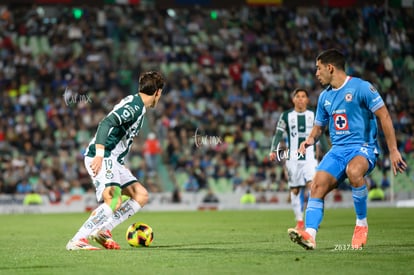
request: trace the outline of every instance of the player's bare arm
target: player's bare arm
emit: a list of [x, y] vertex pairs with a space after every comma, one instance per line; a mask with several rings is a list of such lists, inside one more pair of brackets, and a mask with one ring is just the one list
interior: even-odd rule
[[399, 151], [398, 151], [395, 133], [391, 118], [387, 109], [385, 105], [377, 110], [375, 114], [379, 120], [383, 130], [388, 148], [390, 153], [390, 159], [394, 175], [398, 172], [403, 172], [407, 167], [407, 165], [403, 159]]
[[279, 145], [279, 143], [281, 140], [283, 135], [283, 131], [279, 130], [277, 130], [275, 135], [274, 136], [272, 140], [272, 144], [271, 149], [269, 155], [270, 162], [271, 161], [275, 161], [277, 158], [277, 154], [278, 154], [277, 150]]
[[315, 143], [319, 138], [323, 132], [323, 128], [322, 126], [314, 125], [310, 134], [305, 141], [303, 141], [300, 145], [299, 149], [299, 153], [303, 155], [306, 153], [306, 148], [315, 144]]
[[96, 150], [96, 154], [90, 166], [95, 176], [98, 174], [101, 168], [104, 155], [104, 151], [105, 149], [104, 145], [100, 144], [96, 144], [95, 146]]

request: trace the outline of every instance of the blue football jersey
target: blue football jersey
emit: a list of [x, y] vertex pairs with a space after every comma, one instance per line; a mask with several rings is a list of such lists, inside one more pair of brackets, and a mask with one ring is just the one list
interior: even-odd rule
[[329, 130], [331, 141], [333, 146], [338, 145], [353, 145], [374, 146], [378, 151], [377, 136], [378, 126], [374, 112], [385, 105], [382, 98], [375, 87], [368, 82], [356, 77], [347, 77], [345, 82], [339, 89], [334, 89], [330, 86], [321, 93], [318, 100], [315, 124], [319, 126], [325, 126], [329, 124]]

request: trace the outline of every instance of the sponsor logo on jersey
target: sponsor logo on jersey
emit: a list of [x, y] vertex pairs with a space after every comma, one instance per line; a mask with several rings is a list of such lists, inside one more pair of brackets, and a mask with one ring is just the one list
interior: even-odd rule
[[371, 86], [369, 87], [370, 91], [374, 93], [378, 91], [377, 90], [373, 85], [369, 85]]
[[291, 129], [290, 130], [292, 138], [293, 136], [294, 138], [297, 134], [296, 125], [291, 125]]
[[327, 100], [325, 100], [324, 106], [332, 105], [331, 104], [331, 102]]
[[341, 114], [334, 114], [333, 118], [334, 122], [335, 130], [339, 131], [348, 130], [349, 128], [347, 115], [343, 113]]

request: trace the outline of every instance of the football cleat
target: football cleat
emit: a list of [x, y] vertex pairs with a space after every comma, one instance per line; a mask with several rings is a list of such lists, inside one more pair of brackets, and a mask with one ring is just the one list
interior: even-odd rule
[[87, 239], [83, 238], [82, 239], [74, 241], [75, 240], [71, 240], [67, 243], [66, 248], [66, 249], [70, 251], [75, 250], [100, 250], [100, 248], [90, 245]]
[[355, 226], [355, 227], [352, 239], [352, 248], [357, 249], [359, 249], [365, 246], [367, 242], [368, 231], [368, 227], [366, 226]]
[[98, 230], [92, 235], [91, 236], [93, 239], [105, 248], [108, 249], [113, 249], [118, 250], [120, 249], [120, 245], [112, 239], [112, 235], [110, 231], [109, 230], [103, 231], [105, 230]]
[[316, 249], [316, 243], [315, 241], [310, 234], [305, 231], [301, 231], [293, 228], [289, 228], [291, 229], [288, 229], [288, 234], [291, 240], [301, 246], [307, 250], [313, 250], [315, 247]]
[[299, 231], [303, 231], [305, 230], [304, 221], [297, 221], [297, 223], [295, 229]]

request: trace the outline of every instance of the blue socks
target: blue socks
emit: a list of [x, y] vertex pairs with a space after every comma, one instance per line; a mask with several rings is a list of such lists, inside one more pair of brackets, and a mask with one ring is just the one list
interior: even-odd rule
[[[324, 200], [316, 198], [309, 198], [307, 207], [306, 212], [306, 216], [305, 221], [306, 229], [311, 228], [317, 231], [322, 220], [324, 212]], [[356, 188], [352, 187], [352, 195], [354, 203], [355, 213], [356, 211], [357, 221], [357, 225], [366, 226], [367, 208], [367, 201], [368, 191], [366, 185]], [[358, 223], [359, 221], [361, 224]]]
[[354, 203], [354, 206], [356, 214], [358, 220], [362, 220], [366, 218], [367, 216], [367, 201], [368, 191], [366, 185], [364, 185], [364, 186], [356, 188], [352, 187], [352, 195]]
[[307, 229], [310, 228], [315, 229], [313, 230], [317, 231], [322, 220], [324, 212], [324, 202], [322, 199], [314, 198], [309, 198], [307, 207], [306, 212], [305, 225]]

